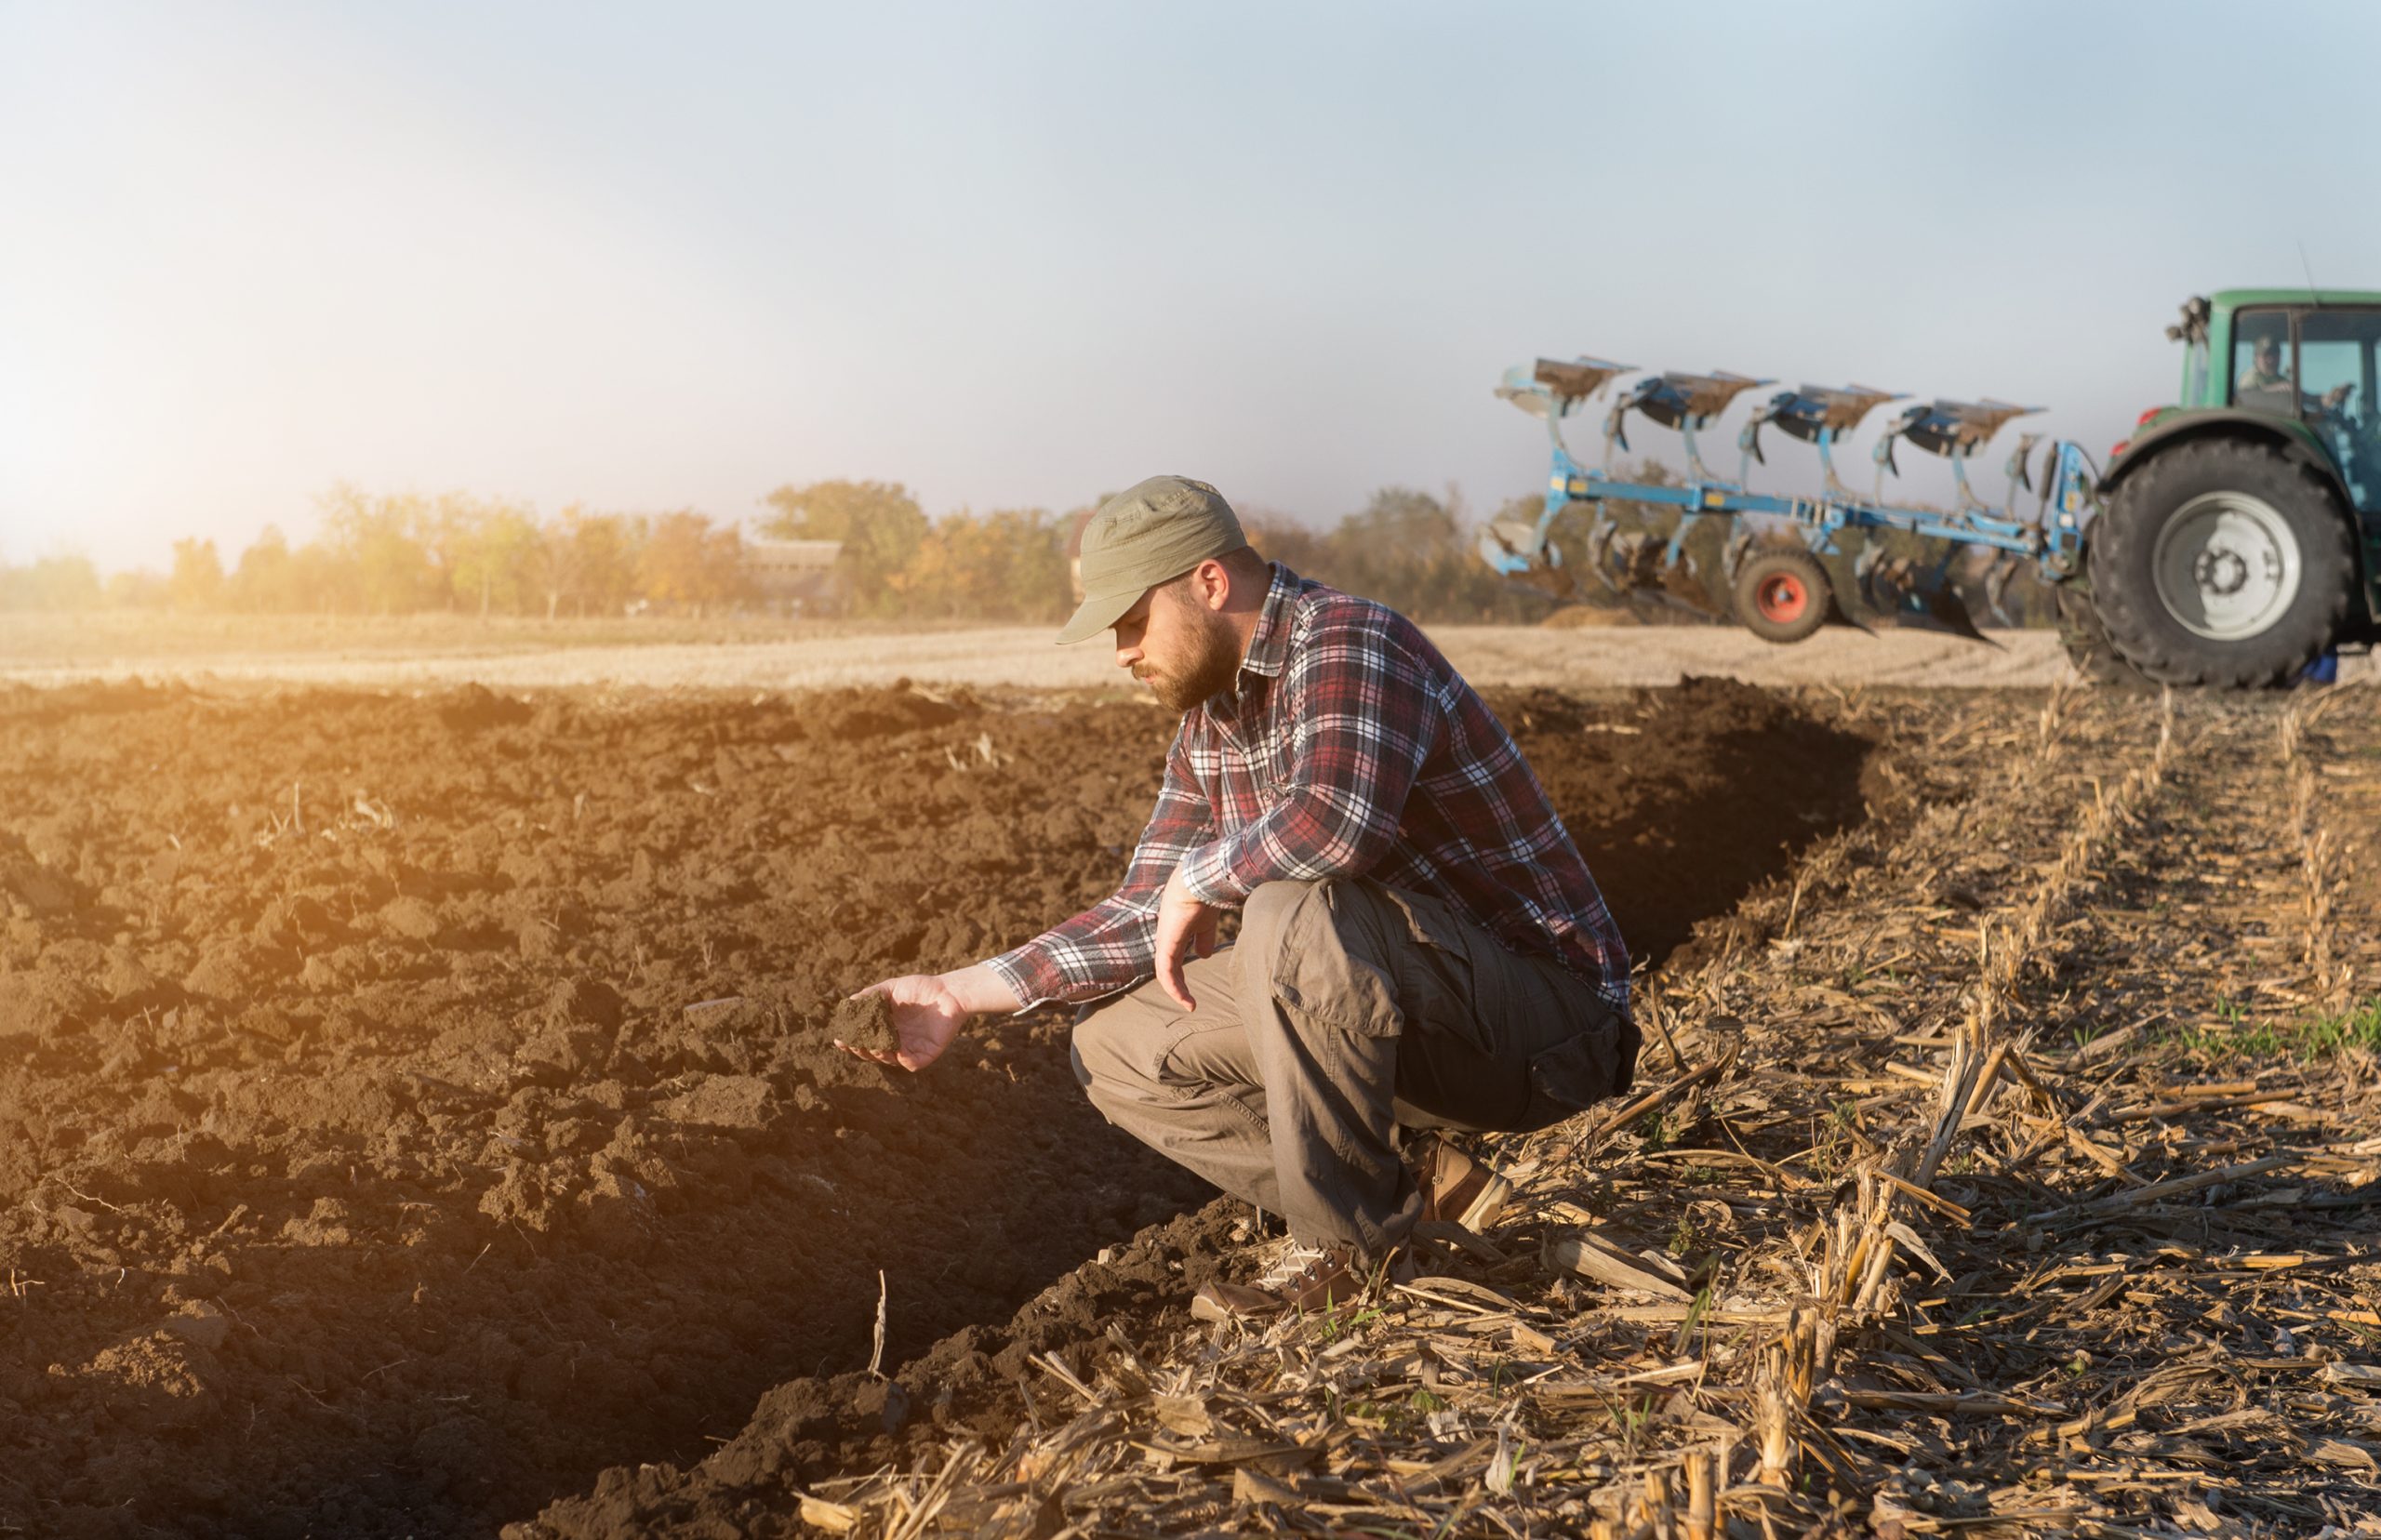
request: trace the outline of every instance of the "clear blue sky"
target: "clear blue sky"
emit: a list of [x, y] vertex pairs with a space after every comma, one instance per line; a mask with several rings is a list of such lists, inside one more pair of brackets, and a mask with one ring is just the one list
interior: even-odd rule
[[1542, 460], [1533, 425], [1487, 393], [1503, 365], [1543, 352], [2049, 404], [2045, 426], [2102, 448], [2172, 389], [2177, 360], [2160, 331], [2186, 295], [2221, 285], [2299, 282], [2301, 240], [2324, 285], [2381, 287], [2373, 106], [2381, 11], [2371, 6], [1593, 6], [204, 5], [0, 0], [0, 561], [80, 549], [107, 567], [163, 562], [175, 534], [212, 535], [231, 556], [270, 520], [300, 536], [330, 483], [745, 517], [773, 485], [844, 475], [906, 481], [931, 509], [1067, 506], [1161, 470], [1205, 476], [1244, 505], [1334, 519], [1382, 485], [1461, 485], [1476, 509], [1534, 486]]

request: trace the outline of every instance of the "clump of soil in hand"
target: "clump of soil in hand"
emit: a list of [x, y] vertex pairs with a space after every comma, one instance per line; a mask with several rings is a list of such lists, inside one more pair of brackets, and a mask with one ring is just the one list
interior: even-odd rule
[[835, 1041], [868, 1052], [895, 1052], [901, 1046], [894, 1023], [892, 1002], [881, 994], [837, 1002], [831, 1019], [831, 1034]]

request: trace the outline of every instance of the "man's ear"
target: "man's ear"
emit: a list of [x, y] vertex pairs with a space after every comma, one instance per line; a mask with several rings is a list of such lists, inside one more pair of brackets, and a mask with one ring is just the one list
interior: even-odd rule
[[1234, 577], [1225, 564], [1214, 557], [1202, 562], [1192, 574], [1192, 591], [1202, 606], [1213, 611], [1219, 611], [1225, 608], [1235, 586]]

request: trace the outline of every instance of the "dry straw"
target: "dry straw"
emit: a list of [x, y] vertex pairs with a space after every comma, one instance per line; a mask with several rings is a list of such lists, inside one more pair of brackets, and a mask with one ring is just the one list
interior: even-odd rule
[[[802, 1502], [809, 1524], [854, 1535], [1311, 1533], [1745, 1538], [1895, 1527], [1904, 1534], [2351, 1533], [2371, 1518], [2381, 1464], [2380, 1291], [2368, 1234], [2381, 1141], [2348, 1058], [2238, 1061], [2209, 1033], [2215, 996], [2268, 1002], [2341, 989], [2377, 916], [2340, 912], [2343, 847], [2321, 825], [2320, 707], [2284, 710], [2055, 690], [2028, 717], [2005, 702], [1919, 697], [1860, 705], [1964, 769], [1965, 790], [1904, 822], [1818, 843], [1777, 892], [1750, 898], [1718, 952], [1645, 981], [1649, 1085], [1626, 1104], [1497, 1148], [1517, 1180], [1517, 1213], [1485, 1238], [1436, 1229], [1420, 1246], [1424, 1275], [1324, 1317], [1115, 1334], [1033, 1362], [1035, 1421], [998, 1448], [962, 1439], [911, 1470], [877, 1472]], [[2381, 745], [2381, 728], [2342, 712], [2330, 737]], [[2248, 879], [2291, 851], [2297, 894]]]

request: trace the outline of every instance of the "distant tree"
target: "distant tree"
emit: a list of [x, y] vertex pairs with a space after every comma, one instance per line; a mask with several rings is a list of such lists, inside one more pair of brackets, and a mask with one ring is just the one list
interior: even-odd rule
[[481, 600], [473, 573], [468, 580], [462, 570], [491, 511], [488, 505], [463, 492], [447, 492], [431, 499], [409, 498], [399, 499], [407, 509], [410, 535], [420, 549], [429, 574], [423, 604], [451, 609]]
[[313, 541], [299, 549], [290, 556], [285, 608], [291, 613], [338, 614], [364, 612], [367, 607], [365, 576], [361, 564], [352, 556], [324, 541]]
[[1390, 487], [1377, 492], [1363, 510], [1345, 516], [1331, 536], [1329, 563], [1334, 584], [1410, 612], [1423, 608], [1429, 575], [1434, 574], [1457, 543], [1460, 529], [1452, 511], [1442, 500], [1412, 488]]
[[907, 564], [888, 576], [889, 591], [903, 615], [914, 617], [963, 617], [1035, 621], [1062, 618], [1072, 605], [1062, 529], [1042, 511], [999, 511], [980, 518], [964, 511], [935, 521]]
[[844, 542], [839, 562], [850, 607], [861, 613], [898, 613], [901, 601], [891, 578], [909, 564], [927, 533], [930, 523], [914, 498], [900, 485], [868, 481], [831, 480], [802, 486], [781, 485], [762, 499], [772, 511], [761, 523], [759, 533], [773, 538], [831, 539]]
[[591, 610], [617, 614], [637, 591], [640, 555], [645, 544], [645, 522], [625, 514], [592, 512], [574, 503], [543, 527], [530, 563], [535, 592], [544, 599], [548, 619], [554, 619], [566, 601], [582, 616]]
[[1461, 529], [1455, 505], [1427, 493], [1405, 487], [1388, 487], [1376, 492], [1363, 510], [1344, 518], [1339, 530], [1344, 542], [1382, 553], [1415, 559], [1435, 558], [1453, 549], [1459, 541]]
[[686, 609], [698, 616], [709, 608], [742, 596], [745, 590], [740, 532], [733, 526], [714, 527], [706, 516], [690, 511], [660, 515], [653, 520], [638, 563], [639, 585], [645, 599]]
[[99, 576], [90, 560], [80, 555], [53, 555], [21, 567], [0, 567], [0, 609], [73, 611], [98, 608], [103, 596]]
[[238, 609], [253, 612], [281, 613], [300, 607], [293, 581], [293, 557], [286, 538], [277, 526], [269, 524], [241, 555], [226, 587], [229, 602]]
[[475, 605], [484, 619], [496, 608], [518, 614], [533, 589], [541, 537], [532, 514], [519, 505], [499, 503], [462, 507], [442, 531], [448, 543], [448, 571], [452, 591]]
[[1327, 536], [1287, 514], [1273, 510], [1253, 509], [1242, 511], [1242, 525], [1251, 546], [1267, 560], [1278, 562], [1303, 576], [1320, 577], [1321, 568], [1327, 561]]
[[420, 498], [410, 496], [370, 496], [341, 483], [320, 499], [326, 541], [332, 554], [353, 564], [359, 598], [366, 610], [385, 615], [443, 604], [447, 599], [444, 574], [434, 565], [421, 538], [432, 512]]
[[1323, 536], [1283, 522], [1268, 525], [1260, 550], [1301, 573], [1343, 590], [1384, 604], [1423, 622], [1534, 621], [1548, 613], [1548, 600], [1507, 581], [1480, 560], [1474, 549], [1477, 534], [1467, 519], [1461, 498], [1452, 490], [1443, 498], [1412, 488], [1392, 487], [1381, 489], [1361, 509]]
[[643, 552], [649, 538], [649, 522], [644, 518], [616, 513], [590, 513], [570, 524], [570, 538], [577, 565], [581, 614], [591, 610], [618, 615], [636, 594]]
[[105, 601], [112, 608], [164, 610], [176, 603], [171, 578], [152, 569], [138, 568], [116, 571], [107, 578], [104, 586]]
[[530, 565], [535, 592], [544, 600], [546, 619], [554, 620], [565, 599], [579, 599], [583, 579], [583, 555], [574, 538], [578, 523], [585, 517], [583, 509], [574, 503], [541, 529]]
[[172, 571], [168, 583], [169, 603], [178, 610], [199, 611], [218, 607], [224, 596], [224, 574], [214, 542], [210, 539], [184, 538], [174, 541]]

